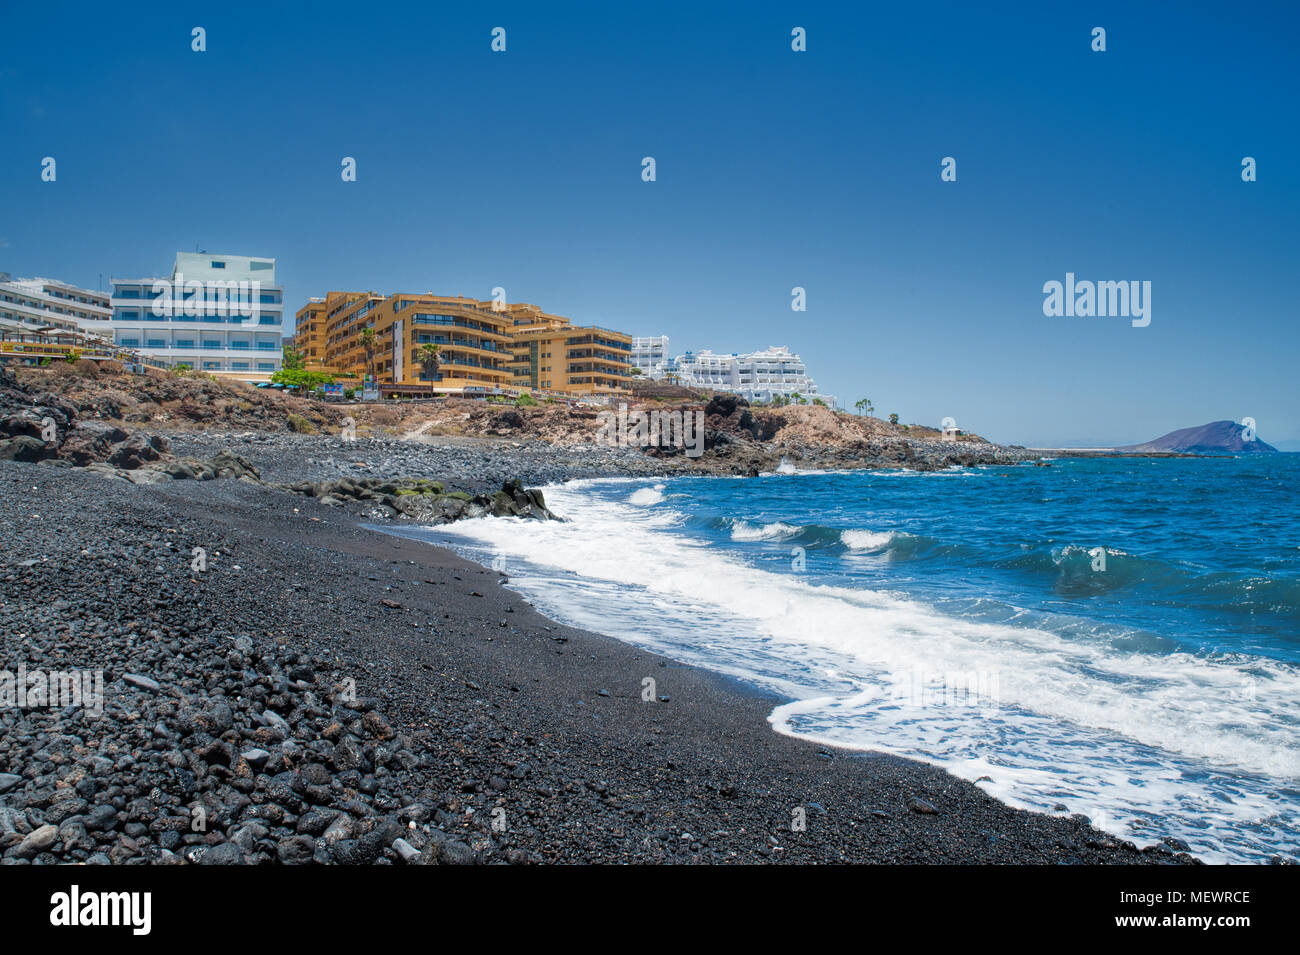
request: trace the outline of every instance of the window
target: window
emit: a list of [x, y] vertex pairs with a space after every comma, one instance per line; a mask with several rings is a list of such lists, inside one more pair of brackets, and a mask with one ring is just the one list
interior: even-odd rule
[[219, 349], [222, 347], [220, 341], [216, 340], [203, 340], [202, 347], [206, 349]]
[[248, 370], [249, 366], [248, 362], [235, 361], [231, 363], [232, 370]]
[[166, 348], [168, 343], [163, 339], [147, 339], [147, 347], [152, 348]]
[[220, 369], [220, 362], [212, 361], [208, 361], [203, 363], [204, 370], [205, 369], [215, 370]]
[[213, 260], [210, 264], [211, 268], [216, 269], [223, 269], [227, 266], [223, 261]]
[[139, 347], [139, 338], [123, 338], [119, 340], [119, 344], [124, 347]]
[[274, 371], [275, 367], [273, 362], [257, 362], [257, 369], [260, 371]]
[[184, 339], [176, 340], [175, 347], [180, 348], [194, 348], [195, 346], [194, 340]]
[[120, 312], [118, 316], [119, 320], [139, 320], [139, 312], [134, 310]]

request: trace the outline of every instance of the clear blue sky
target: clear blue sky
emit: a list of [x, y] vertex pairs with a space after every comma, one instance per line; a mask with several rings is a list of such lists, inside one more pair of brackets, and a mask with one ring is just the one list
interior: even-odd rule
[[[288, 312], [329, 289], [424, 290], [488, 297], [493, 287], [576, 320], [671, 337], [674, 349], [744, 350], [785, 343], [803, 355], [823, 391], [922, 423], [947, 417], [998, 440], [1037, 444], [1106, 444], [1144, 440], [1178, 427], [1252, 415], [1264, 441], [1297, 439], [1300, 264], [1299, 5], [1292, 3], [936, 3], [841, 6], [814, 4], [489, 4], [480, 12], [449, 4], [162, 3], [154, 5], [4, 3], [0, 44], [0, 270], [86, 283], [165, 273], [178, 249], [276, 256]], [[1134, 329], [1125, 318], [1045, 318], [1042, 285], [1070, 271], [1082, 279], [1152, 281], [1152, 324]], [[207, 28], [207, 53], [190, 52], [191, 27]], [[341, 157], [357, 158], [358, 182], [340, 181]], [[40, 182], [41, 158], [57, 158], [57, 183]], [[490, 52], [492, 27], [507, 28], [507, 53]], [[808, 29], [808, 52], [790, 51], [792, 27]], [[808, 312], [791, 312], [790, 289], [807, 288]], [[940, 182], [940, 159], [957, 158], [957, 182]], [[658, 182], [641, 182], [641, 158], [656, 157]], [[1258, 182], [1242, 183], [1240, 161], [1257, 158]], [[1107, 29], [1107, 52], [1091, 52], [1092, 27]]]

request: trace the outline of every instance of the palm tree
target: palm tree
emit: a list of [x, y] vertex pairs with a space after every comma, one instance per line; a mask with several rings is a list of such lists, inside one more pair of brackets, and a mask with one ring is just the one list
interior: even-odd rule
[[864, 414], [869, 415], [874, 411], [874, 407], [870, 399], [864, 398], [859, 400], [855, 403], [854, 407], [858, 409], [860, 415]]
[[417, 358], [417, 362], [423, 370], [424, 374], [431, 382], [437, 379], [440, 368], [439, 355], [440, 345], [426, 342], [420, 346]]
[[803, 396], [798, 392], [792, 392], [789, 397], [792, 403], [797, 404], [803, 404]]
[[365, 350], [367, 373], [370, 378], [374, 379], [374, 359], [376, 347], [376, 334], [373, 328], [365, 328], [359, 334], [359, 339], [361, 344]]

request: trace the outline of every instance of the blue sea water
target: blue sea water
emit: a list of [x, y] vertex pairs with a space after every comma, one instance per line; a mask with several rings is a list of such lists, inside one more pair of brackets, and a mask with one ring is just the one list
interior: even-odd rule
[[416, 533], [508, 571], [512, 585], [549, 615], [751, 681], [785, 697], [770, 717], [774, 730], [844, 747], [891, 752], [939, 764], [1011, 804], [1046, 812], [1085, 814], [1098, 826], [1142, 845], [1174, 837], [1207, 861], [1259, 861], [1300, 851], [1300, 454], [1228, 458], [1059, 460], [1048, 466], [987, 467], [930, 473], [898, 471], [792, 473], [745, 479], [598, 480], [548, 487], [547, 500], [567, 524], [482, 519]]

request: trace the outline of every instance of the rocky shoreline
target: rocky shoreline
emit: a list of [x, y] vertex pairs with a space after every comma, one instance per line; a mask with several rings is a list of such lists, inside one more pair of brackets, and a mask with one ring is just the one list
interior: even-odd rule
[[[588, 862], [1172, 863], [1194, 861], [1179, 843], [1139, 849], [1089, 827], [1085, 819], [1015, 811], [937, 768], [881, 755], [832, 751], [772, 733], [765, 720], [776, 700], [741, 684], [541, 617], [496, 574], [439, 548], [365, 529], [360, 522], [380, 518], [432, 522], [492, 514], [555, 520], [535, 486], [586, 477], [714, 473], [679, 454], [504, 437], [392, 436], [221, 430], [131, 433], [52, 392], [35, 393], [6, 376], [0, 387], [0, 516], [8, 530], [0, 563], [0, 864], [430, 864]], [[771, 454], [735, 433], [748, 409], [725, 402], [711, 416], [716, 473], [749, 473]], [[930, 467], [959, 455], [1012, 462], [1020, 452], [968, 443], [928, 452], [885, 442], [909, 466]], [[18, 701], [14, 688], [36, 673], [49, 691]]]
[[258, 390], [241, 383], [190, 375], [132, 374], [83, 360], [14, 372], [0, 366], [0, 460], [63, 460], [75, 466], [103, 466], [130, 480], [159, 480], [150, 464], [167, 456], [158, 443], [166, 439], [197, 461], [223, 453], [254, 454], [256, 466], [272, 481], [322, 480], [353, 476], [340, 471], [351, 464], [385, 478], [432, 473], [448, 478], [462, 474], [497, 488], [506, 473], [499, 451], [528, 468], [518, 476], [528, 485], [615, 473], [638, 476], [682, 474], [750, 476], [788, 466], [805, 469], [904, 468], [927, 471], [962, 466], [1016, 463], [1038, 459], [1037, 451], [996, 445], [968, 433], [946, 441], [936, 429], [835, 412], [820, 406], [759, 407], [728, 393], [689, 402], [642, 401], [630, 411], [642, 419], [700, 422], [688, 449], [685, 440], [659, 441], [659, 431], [637, 434], [629, 445], [627, 429], [611, 444], [608, 426], [614, 411], [561, 403], [523, 406], [450, 398], [427, 402], [337, 405]]
[[[1166, 863], [1191, 860], [1177, 844], [1140, 850], [1090, 828], [1081, 817], [1052, 817], [1013, 810], [937, 768], [880, 755], [832, 751], [773, 734], [764, 720], [775, 701], [748, 688], [604, 637], [554, 624], [501, 584], [500, 576], [438, 548], [363, 530], [354, 512], [248, 480], [172, 481], [140, 486], [50, 464], [0, 462], [0, 509], [10, 534], [0, 564], [5, 669], [103, 671], [102, 716], [77, 706], [0, 708], [0, 855], [4, 864], [67, 862], [187, 864], [285, 863], [836, 862]], [[648, 703], [641, 694], [645, 677], [655, 678], [658, 691]], [[793, 811], [802, 809], [807, 829], [792, 830]]]

